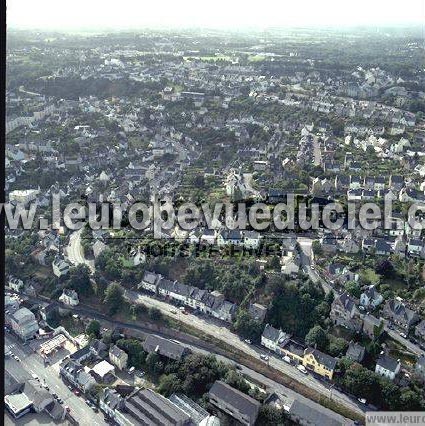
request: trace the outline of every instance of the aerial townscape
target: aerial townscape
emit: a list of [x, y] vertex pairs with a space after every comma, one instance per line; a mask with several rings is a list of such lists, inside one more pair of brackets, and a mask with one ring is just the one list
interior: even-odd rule
[[[425, 94], [424, 43], [422, 27], [404, 27], [312, 28], [255, 30], [169, 29], [75, 33], [8, 29], [6, 59], [5, 208], [9, 225], [5, 229], [4, 355], [5, 359], [5, 424], [221, 426], [234, 425], [364, 425], [366, 411], [425, 411], [425, 233], [408, 223], [412, 205], [425, 210]], [[338, 230], [320, 226], [306, 229], [296, 217], [293, 229], [279, 229], [273, 222], [259, 229], [249, 224], [242, 229], [200, 220], [187, 230], [176, 222], [155, 236], [153, 225], [135, 229], [128, 211], [134, 203], [170, 203], [176, 212], [183, 203], [202, 205], [243, 203], [250, 213], [257, 202], [271, 215], [292, 195], [298, 212], [304, 202], [310, 219], [314, 202], [322, 212], [330, 202], [344, 206]], [[383, 208], [385, 198], [393, 200], [387, 228], [352, 225], [345, 209], [351, 202], [357, 213], [367, 202]], [[77, 203], [85, 216], [94, 205], [99, 226], [70, 227], [65, 218], [68, 203]], [[123, 212], [117, 226], [100, 226], [101, 206], [111, 210], [118, 204]], [[32, 226], [22, 226], [32, 209]], [[231, 221], [237, 222], [239, 212], [231, 211]], [[369, 224], [380, 219], [369, 215]]]

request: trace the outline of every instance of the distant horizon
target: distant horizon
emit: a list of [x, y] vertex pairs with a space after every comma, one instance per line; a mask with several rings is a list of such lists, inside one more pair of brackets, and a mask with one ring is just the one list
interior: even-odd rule
[[423, 27], [425, 22], [425, 0], [405, 0], [400, 8], [400, 1], [389, 0], [359, 0], [355, 2], [344, 2], [333, 0], [314, 1], [310, 0], [301, 0], [286, 3], [276, 0], [263, 0], [254, 5], [241, 0], [205, 2], [190, 0], [173, 1], [169, 0], [146, 1], [142, 0], [121, 0], [119, 4], [98, 0], [76, 0], [72, 2], [61, 0], [40, 0], [36, 2], [29, 0], [8, 0], [7, 5], [7, 29], [64, 32], [90, 32], [150, 30], [191, 30], [195, 29], [244, 31], [249, 30], [320, 29], [324, 28], [347, 29], [369, 27], [378, 28]]
[[405, 22], [407, 23], [385, 24], [362, 24], [346, 26], [328, 25], [312, 25], [286, 26], [254, 27], [248, 26], [235, 28], [228, 27], [200, 26], [171, 27], [157, 26], [146, 26], [121, 28], [107, 27], [89, 28], [85, 27], [64, 29], [65, 28], [51, 28], [7, 26], [7, 32], [35, 32], [49, 34], [72, 34], [76, 35], [81, 34], [93, 35], [100, 34], [119, 34], [132, 33], [136, 34], [151, 31], [162, 33], [200, 31], [222, 33], [247, 33], [248, 31], [254, 34], [264, 32], [286, 32], [295, 31], [330, 32], [334, 31], [343, 33], [350, 32], [354, 33], [359, 32], [363, 33], [368, 32], [376, 34], [378, 29], [380, 34], [384, 35], [384, 31], [399, 31], [404, 29], [414, 31], [422, 32], [423, 37], [425, 30], [425, 24], [413, 23]]

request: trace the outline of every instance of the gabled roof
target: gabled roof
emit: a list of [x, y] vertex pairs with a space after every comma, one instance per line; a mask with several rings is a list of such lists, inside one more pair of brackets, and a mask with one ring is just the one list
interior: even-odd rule
[[152, 335], [148, 335], [142, 345], [144, 350], [149, 353], [154, 352], [158, 354], [175, 360], [179, 360], [188, 352], [188, 348], [184, 346], [167, 339], [158, 336]]
[[377, 363], [377, 365], [387, 370], [395, 373], [397, 368], [399, 364], [399, 361], [387, 355], [382, 355], [378, 358]]
[[356, 305], [354, 300], [348, 293], [344, 292], [335, 300], [335, 302], [339, 301], [338, 302], [343, 305], [343, 306], [347, 311], [351, 312]]
[[118, 358], [120, 358], [126, 354], [127, 353], [118, 347], [119, 346], [114, 345], [110, 347], [109, 354]]
[[218, 398], [217, 399], [226, 401], [226, 403], [234, 407], [238, 412], [243, 414], [247, 416], [253, 421], [257, 418], [259, 409], [261, 405], [259, 402], [249, 396], [221, 381], [216, 381], [211, 388], [208, 395]]
[[277, 342], [282, 331], [274, 328], [274, 327], [267, 323], [261, 336], [269, 340]]
[[354, 360], [359, 360], [360, 362], [363, 358], [365, 354], [365, 348], [359, 344], [357, 343], [351, 342], [349, 345], [348, 350], [347, 348], [346, 356]]
[[331, 356], [326, 354], [322, 352], [317, 349], [312, 348], [308, 348], [306, 351], [307, 355], [309, 353], [313, 355], [316, 360], [321, 364], [324, 365], [331, 370], [334, 370], [336, 366], [337, 362], [337, 360]]

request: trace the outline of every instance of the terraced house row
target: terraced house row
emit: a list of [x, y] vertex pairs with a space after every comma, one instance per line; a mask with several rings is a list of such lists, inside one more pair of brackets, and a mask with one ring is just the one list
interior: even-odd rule
[[228, 322], [232, 322], [238, 305], [224, 299], [224, 295], [217, 291], [210, 292], [208, 291], [167, 279], [160, 274], [152, 272], [146, 271], [142, 280], [139, 284], [138, 288], [174, 301], [191, 308], [196, 309], [203, 313], [209, 314], [215, 318]]

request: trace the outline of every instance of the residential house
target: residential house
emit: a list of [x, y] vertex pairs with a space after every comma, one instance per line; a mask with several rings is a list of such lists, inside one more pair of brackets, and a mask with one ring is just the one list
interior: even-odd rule
[[349, 346], [346, 353], [346, 357], [356, 362], [360, 363], [363, 361], [365, 354], [365, 347], [359, 344], [354, 342], [350, 342]]
[[331, 380], [332, 380], [335, 369], [337, 362], [337, 360], [331, 356], [324, 353], [316, 349], [312, 348], [307, 348], [304, 352], [303, 365], [307, 368], [312, 370], [316, 373]]
[[94, 365], [90, 372], [91, 375], [95, 378], [98, 383], [109, 383], [115, 380], [114, 377], [115, 371], [115, 367], [107, 361], [103, 360], [98, 363]]
[[175, 342], [158, 336], [152, 335], [148, 335], [142, 345], [144, 350], [149, 353], [156, 353], [167, 358], [175, 360], [180, 360], [187, 355], [190, 351], [187, 347]]
[[93, 357], [93, 354], [90, 349], [91, 349], [90, 345], [86, 345], [69, 356], [70, 359], [76, 362], [81, 363]]
[[155, 293], [157, 293], [158, 284], [159, 280], [163, 277], [159, 274], [156, 274], [152, 272], [146, 271], [145, 271], [144, 275], [140, 284], [138, 285], [138, 289], [142, 288], [143, 289], [150, 292]]
[[9, 288], [17, 292], [19, 292], [23, 289], [24, 285], [23, 281], [22, 280], [12, 276], [9, 276], [8, 283]]
[[10, 317], [10, 322], [12, 330], [16, 333], [18, 337], [25, 341], [31, 339], [35, 337], [39, 329], [35, 316], [29, 309], [23, 307], [14, 312]]
[[379, 319], [374, 316], [370, 314], [367, 314], [363, 316], [363, 325], [362, 332], [372, 340], [376, 339], [381, 335], [384, 330], [384, 325], [382, 319]]
[[357, 332], [361, 330], [362, 326], [362, 321], [360, 317], [360, 313], [356, 306], [354, 299], [346, 293], [343, 293], [333, 301], [331, 308], [330, 317], [332, 321], [336, 324]]
[[221, 381], [216, 381], [211, 388], [209, 392], [209, 401], [214, 405], [244, 425], [249, 426], [255, 425], [261, 404], [257, 401], [249, 396]]
[[124, 399], [114, 388], [105, 387], [99, 399], [99, 406], [102, 412], [106, 414], [109, 418], [114, 419], [115, 415], [115, 410], [122, 410], [124, 406]]
[[78, 295], [76, 291], [72, 289], [63, 289], [62, 295], [59, 297], [59, 301], [60, 301], [64, 304], [70, 306], [76, 306], [79, 304], [79, 300]]
[[422, 258], [425, 258], [425, 243], [424, 241], [420, 239], [410, 238], [408, 241], [407, 247], [407, 251], [409, 255]]
[[287, 356], [295, 363], [304, 365], [306, 367], [325, 378], [332, 379], [335, 369], [337, 363], [336, 359], [314, 348], [310, 348], [292, 339], [288, 337], [281, 342], [279, 344], [276, 351], [280, 356]]
[[383, 316], [388, 319], [392, 321], [397, 327], [403, 330], [408, 333], [411, 328], [420, 320], [419, 315], [414, 311], [406, 307], [402, 301], [397, 299], [392, 299], [387, 302], [384, 307], [383, 312]]
[[397, 360], [385, 354], [381, 354], [376, 363], [375, 372], [391, 380], [393, 380], [399, 372], [401, 367], [400, 360]]
[[243, 243], [244, 247], [250, 249], [254, 249], [258, 248], [260, 244], [261, 236], [258, 232], [254, 231], [245, 231], [243, 234]]
[[257, 321], [261, 323], [265, 320], [265, 317], [267, 313], [267, 308], [264, 306], [258, 303], [251, 303], [248, 308], [248, 312], [251, 317], [252, 318]]
[[107, 345], [100, 340], [99, 339], [95, 339], [90, 343], [89, 348], [89, 350], [92, 356], [98, 358], [98, 359], [102, 359], [106, 357], [108, 353], [108, 350]]
[[127, 366], [128, 358], [128, 354], [117, 346], [113, 344], [109, 350], [109, 359], [113, 365], [114, 365], [120, 370], [124, 370]]
[[269, 324], [266, 324], [261, 337], [261, 345], [274, 352], [278, 352], [277, 351], [278, 346], [290, 337], [290, 336], [282, 331], [275, 328]]
[[84, 393], [87, 393], [96, 383], [95, 378], [78, 362], [71, 359], [64, 359], [60, 365], [60, 374], [64, 379]]
[[64, 276], [69, 273], [70, 264], [60, 257], [57, 256], [53, 261], [52, 264], [53, 272], [56, 277], [61, 278], [59, 277]]
[[290, 338], [286, 338], [281, 341], [276, 351], [280, 356], [286, 356], [290, 358], [294, 362], [297, 364], [303, 364], [305, 350], [307, 349], [305, 345], [294, 340]]
[[383, 255], [388, 256], [392, 254], [393, 253], [393, 249], [390, 242], [384, 239], [379, 238], [375, 240], [375, 253], [378, 255]]
[[238, 246], [243, 244], [244, 240], [242, 232], [240, 230], [234, 229], [236, 230], [222, 230], [222, 231], [218, 233], [217, 240], [217, 245], [219, 246], [234, 245]]
[[360, 305], [366, 308], [371, 308], [373, 309], [380, 305], [383, 301], [383, 297], [382, 296], [376, 289], [374, 285], [370, 285], [361, 293], [360, 300]]
[[200, 238], [200, 242], [204, 244], [210, 245], [214, 245], [216, 243], [217, 239], [216, 231], [213, 229], [205, 229], [202, 234]]

